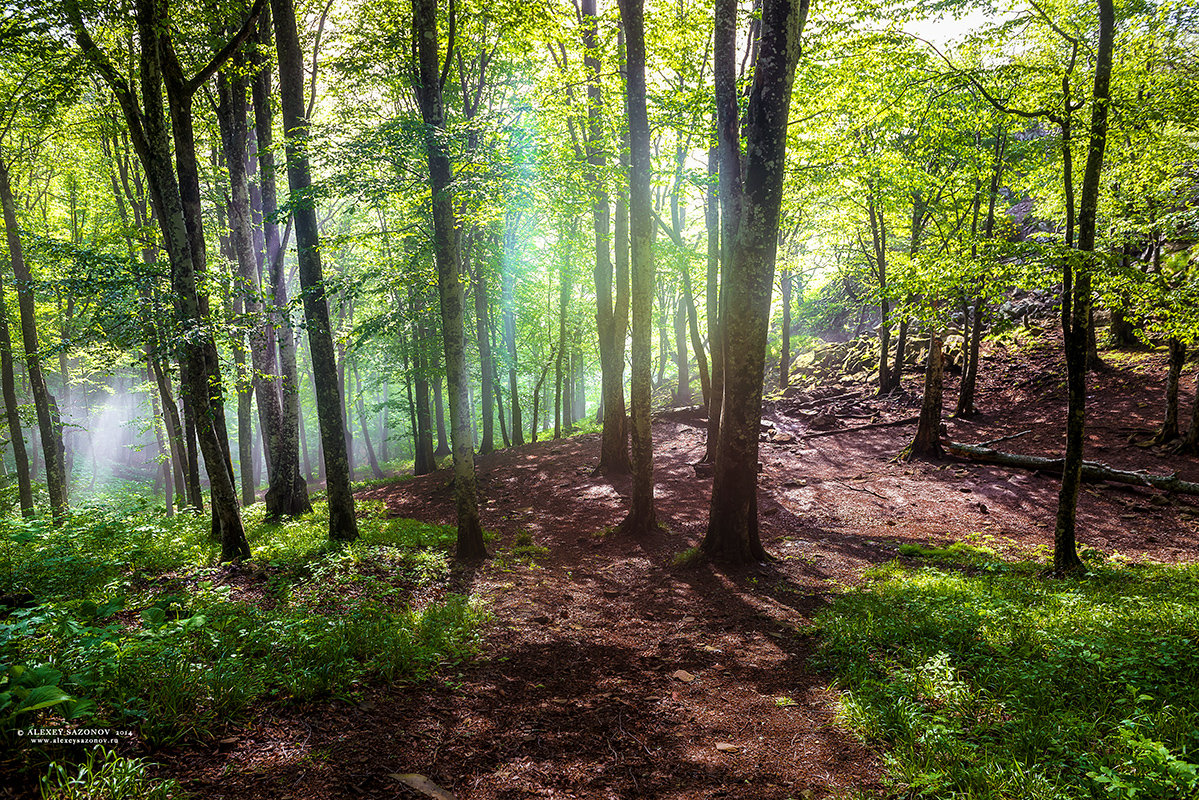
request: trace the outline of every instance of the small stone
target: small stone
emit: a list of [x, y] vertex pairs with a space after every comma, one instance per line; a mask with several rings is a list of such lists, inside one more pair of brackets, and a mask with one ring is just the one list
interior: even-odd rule
[[736, 752], [740, 749], [737, 745], [722, 742], [715, 745], [716, 749], [721, 752]]
[[674, 672], [671, 677], [681, 682], [689, 684], [694, 682], [697, 679], [695, 675], [685, 670], [679, 669]]

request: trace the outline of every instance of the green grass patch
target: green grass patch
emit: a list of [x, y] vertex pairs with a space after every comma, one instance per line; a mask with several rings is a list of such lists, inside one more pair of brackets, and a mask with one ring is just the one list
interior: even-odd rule
[[894, 788], [905, 795], [944, 798], [1152, 798], [1163, 800], [1199, 797], [1199, 566], [1096, 564], [1086, 576], [1059, 580], [1044, 577], [1044, 565], [1003, 563], [976, 548], [952, 546], [944, 549], [914, 548], [910, 553], [941, 563], [911, 568], [895, 562], [870, 571], [864, 584], [843, 594], [817, 619], [822, 642], [817, 666], [833, 674], [841, 691], [841, 719], [857, 736], [881, 750]]
[[472, 654], [485, 614], [475, 601], [446, 592], [455, 528], [384, 517], [382, 504], [361, 504], [360, 540], [347, 545], [327, 541], [327, 506], [317, 502], [314, 514], [279, 524], [264, 524], [261, 505], [244, 510], [254, 561], [235, 567], [218, 564], [219, 549], [210, 539], [208, 516], [185, 514], [168, 519], [140, 500], [76, 508], [65, 525], [54, 529], [44, 520], [5, 519], [0, 546], [0, 593], [33, 595], [33, 604], [0, 616], [0, 744], [11, 743], [18, 727], [76, 722], [90, 726], [134, 727], [150, 746], [209, 736], [226, 722], [243, 718], [263, 703], [355, 696], [367, 681], [412, 682], [428, 679]]

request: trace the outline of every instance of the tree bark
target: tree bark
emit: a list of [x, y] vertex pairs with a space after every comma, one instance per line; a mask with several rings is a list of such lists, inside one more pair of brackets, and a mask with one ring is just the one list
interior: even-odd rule
[[14, 376], [12, 352], [12, 342], [9, 328], [7, 304], [5, 300], [2, 271], [0, 274], [0, 384], [2, 388], [7, 421], [17, 475], [19, 504], [23, 516], [30, 517], [35, 514], [30, 467], [24, 434], [21, 428]]
[[1066, 447], [1054, 538], [1054, 571], [1060, 574], [1083, 568], [1076, 547], [1076, 512], [1083, 457], [1086, 395], [1087, 339], [1091, 313], [1091, 286], [1090, 267], [1086, 261], [1094, 249], [1100, 184], [1107, 135], [1108, 91], [1112, 66], [1115, 16], [1113, 0], [1097, 0], [1099, 8], [1099, 27], [1094, 80], [1090, 139], [1079, 207], [1078, 259], [1073, 272], [1070, 327], [1065, 341], [1068, 393]]
[[629, 180], [629, 198], [631, 257], [631, 309], [632, 355], [631, 396], [632, 422], [632, 493], [629, 514], [621, 524], [622, 531], [641, 536], [657, 527], [653, 495], [653, 449], [650, 414], [651, 394], [651, 319], [654, 282], [654, 266], [652, 246], [651, 185], [652, 170], [649, 127], [646, 108], [646, 70], [643, 0], [619, 0], [620, 14], [626, 39], [627, 99], [630, 161]]
[[86, 58], [97, 68], [117, 98], [145, 172], [171, 266], [171, 280], [181, 324], [183, 378], [192, 407], [192, 423], [209, 472], [214, 514], [221, 540], [222, 560], [248, 558], [250, 554], [242, 525], [233, 484], [227, 437], [222, 441], [224, 430], [219, 391], [219, 372], [215, 359], [215, 343], [206, 322], [196, 284], [197, 257], [192, 253], [182, 195], [171, 158], [171, 135], [163, 114], [161, 57], [167, 28], [155, 5], [145, 0], [136, 6], [140, 48], [138, 53], [142, 101], [140, 109], [129, 86], [100, 51], [85, 28], [75, 0], [67, 0], [67, 15], [74, 34]]
[[716, 458], [723, 393], [723, 379], [724, 363], [722, 343], [723, 336], [720, 325], [721, 309], [720, 297], [721, 249], [720, 147], [714, 144], [708, 151], [708, 181], [706, 197], [707, 259], [705, 296], [708, 340], [711, 354], [711, 386], [707, 401], [707, 423], [705, 452], [702, 462], [714, 463]]
[[484, 263], [481, 259], [475, 267], [475, 311], [477, 343], [480, 358], [482, 421], [479, 454], [484, 455], [494, 451], [494, 364], [491, 346], [489, 327], [489, 301], [488, 286]]
[[1163, 424], [1152, 439], [1156, 443], [1164, 443], [1179, 438], [1179, 426], [1178, 401], [1180, 377], [1186, 355], [1186, 345], [1176, 337], [1170, 337], [1168, 341], [1169, 353], [1166, 392], [1166, 404]]
[[926, 364], [922, 406], [916, 433], [912, 442], [904, 451], [902, 455], [905, 460], [909, 458], [938, 459], [943, 456], [940, 432], [943, 403], [943, 364], [941, 336], [937, 330], [931, 328], [929, 355]]
[[320, 243], [308, 159], [308, 121], [305, 113], [303, 64], [292, 0], [271, 0], [280, 75], [280, 90], [287, 154], [287, 170], [293, 203], [292, 214], [296, 235], [298, 265], [315, 386], [325, 468], [330, 520], [329, 535], [332, 540], [349, 541], [357, 538], [358, 530], [350, 481], [348, 453], [345, 446], [345, 411], [336, 378], [336, 363], [320, 255]]
[[416, 395], [416, 425], [414, 429], [414, 475], [429, 474], [437, 469], [436, 460], [433, 444], [433, 436], [430, 410], [429, 357], [428, 333], [424, 323], [425, 314], [424, 299], [419, 288], [413, 292], [413, 306], [414, 327], [413, 344], [414, 380]]
[[501, 300], [503, 320], [503, 334], [508, 362], [508, 381], [510, 396], [512, 443], [516, 446], [524, 445], [524, 436], [518, 385], [518, 360], [516, 344], [515, 317], [515, 298], [516, 268], [514, 264], [517, 227], [511, 211], [505, 215], [505, 221], [501, 283]]
[[25, 353], [26, 371], [34, 401], [46, 467], [47, 486], [53, 521], [57, 525], [64, 521], [67, 510], [67, 480], [61, 421], [55, 399], [50, 393], [42, 371], [36, 323], [36, 316], [32, 276], [25, 261], [16, 216], [6, 154], [0, 152], [0, 203], [2, 203], [7, 245], [16, 285], [21, 330]]
[[685, 299], [681, 292], [677, 299], [674, 317], [674, 336], [676, 347], [676, 370], [677, 378], [674, 402], [675, 407], [689, 406], [692, 401], [692, 393], [690, 384], [689, 359], [687, 345], [688, 325]]
[[789, 385], [789, 375], [791, 359], [790, 352], [791, 304], [792, 290], [790, 269], [784, 268], [781, 276], [782, 304], [781, 350], [779, 366], [779, 390], [785, 390]]
[[439, 66], [436, 0], [412, 0], [414, 37], [419, 66], [419, 95], [429, 168], [433, 210], [434, 236], [450, 407], [452, 448], [454, 467], [454, 491], [458, 522], [456, 558], [462, 562], [487, 557], [479, 520], [464, 335], [464, 296], [460, 278], [461, 262], [452, 197], [453, 174], [444, 138], [445, 118], [439, 74]]
[[289, 294], [278, 225], [271, 219], [277, 211], [276, 167], [273, 146], [273, 109], [271, 103], [271, 70], [264, 51], [272, 44], [270, 11], [267, 7], [259, 20], [257, 56], [254, 63], [258, 67], [251, 86], [261, 211], [260, 216], [262, 249], [261, 260], [269, 287], [267, 310], [270, 338], [278, 354], [278, 382], [279, 422], [278, 439], [272, 451], [272, 467], [275, 477], [270, 481], [265, 498], [267, 518], [299, 515], [312, 511], [306, 481], [300, 470], [300, 402], [296, 358], [296, 341], [289, 308]]
[[[746, 118], [746, 163], [736, 235], [722, 285], [725, 306], [722, 320], [725, 360], [724, 395], [708, 527], [701, 548], [710, 558], [737, 563], [762, 560], [767, 556], [760, 542], [757, 511], [757, 458], [766, 347], [777, 246], [790, 98], [799, 54], [799, 39], [808, 12], [807, 0], [766, 0], [763, 6], [759, 52]], [[735, 13], [735, 5], [722, 0], [717, 7], [717, 31], [722, 27], [722, 15]], [[722, 154], [739, 150], [737, 141], [728, 142], [726, 126], [721, 126]], [[716, 51], [727, 56], [731, 54], [726, 46]]]

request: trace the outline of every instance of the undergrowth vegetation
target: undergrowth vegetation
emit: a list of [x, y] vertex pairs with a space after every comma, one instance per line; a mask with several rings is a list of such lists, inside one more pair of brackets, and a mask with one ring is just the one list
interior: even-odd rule
[[[0, 547], [0, 594], [22, 607], [0, 609], [0, 744], [11, 745], [18, 729], [36, 725], [62, 725], [65, 718], [92, 727], [105, 725], [133, 729], [148, 747], [215, 734], [218, 727], [262, 710], [261, 701], [288, 702], [329, 696], [354, 697], [368, 680], [420, 682], [472, 654], [484, 612], [475, 602], [446, 591], [454, 528], [383, 517], [382, 507], [365, 504], [360, 540], [350, 545], [329, 544], [324, 506], [305, 518], [281, 524], [264, 524], [260, 505], [245, 514], [255, 562], [220, 566], [219, 549], [209, 538], [209, 517], [184, 514], [166, 519], [137, 499], [75, 509], [66, 525], [53, 529], [45, 519], [8, 520]], [[69, 796], [69, 774], [54, 770], [54, 796]], [[123, 774], [130, 765], [115, 762], [102, 769]]]
[[842, 720], [862, 739], [879, 747], [895, 790], [909, 795], [943, 798], [1136, 798], [1174, 800], [1199, 797], [1199, 567], [1095, 561], [1084, 576], [1061, 580], [1046, 577], [1042, 563], [1006, 563], [982, 548], [960, 546], [934, 550], [912, 547], [905, 553], [931, 562], [910, 567], [896, 561], [867, 573], [865, 583], [841, 596], [818, 620], [822, 637], [819, 664], [834, 675], [842, 691]]

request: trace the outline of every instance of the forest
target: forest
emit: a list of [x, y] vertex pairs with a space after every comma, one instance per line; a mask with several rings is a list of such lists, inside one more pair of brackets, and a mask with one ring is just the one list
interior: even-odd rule
[[4, 0], [0, 28], [0, 390], [0, 799], [93, 800], [212, 798], [654, 799], [977, 798], [1172, 800], [1199, 799], [1199, 6], [1170, 0]]

